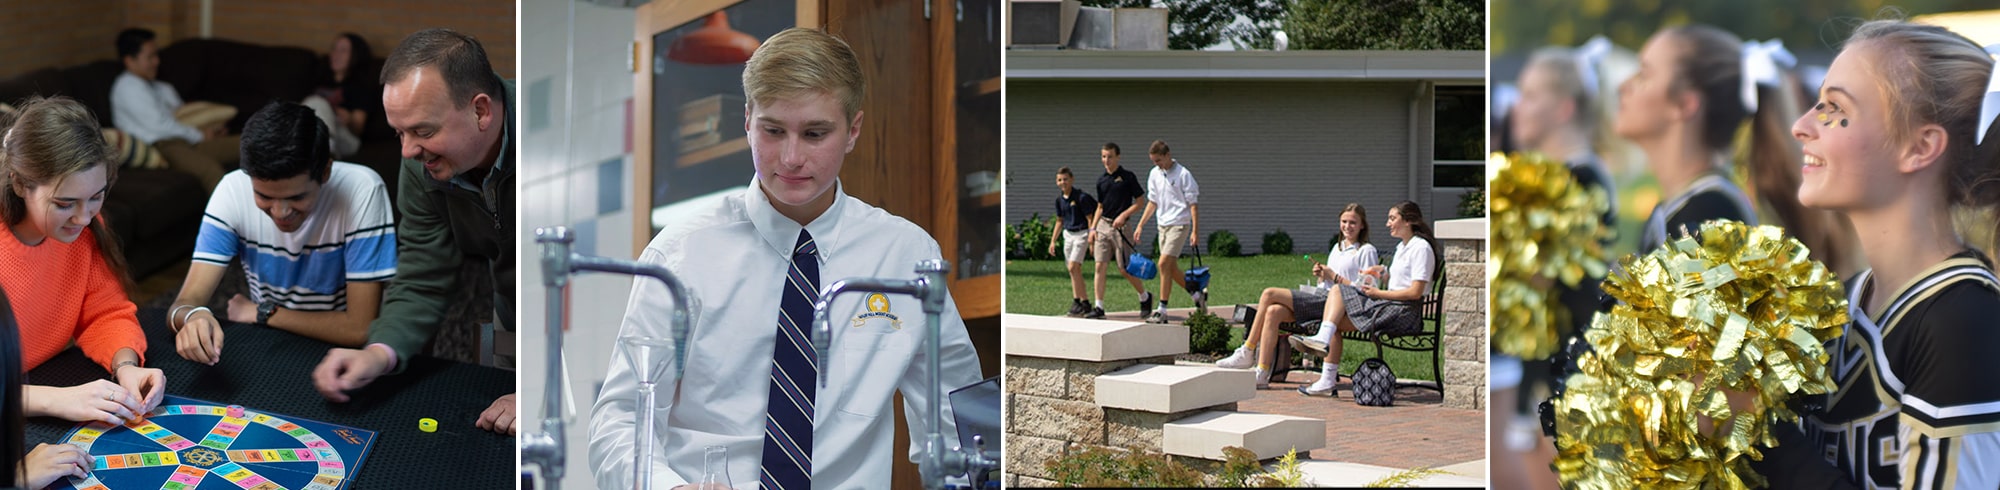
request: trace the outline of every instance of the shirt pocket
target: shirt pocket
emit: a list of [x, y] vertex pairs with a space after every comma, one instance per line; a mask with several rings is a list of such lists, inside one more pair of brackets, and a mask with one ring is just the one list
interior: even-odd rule
[[840, 384], [831, 384], [826, 388], [841, 390], [837, 393], [826, 393], [838, 401], [835, 408], [843, 414], [872, 419], [878, 416], [887, 406], [913, 356], [903, 345], [898, 335], [862, 331], [867, 327], [860, 329], [850, 329], [838, 350], [831, 375]]

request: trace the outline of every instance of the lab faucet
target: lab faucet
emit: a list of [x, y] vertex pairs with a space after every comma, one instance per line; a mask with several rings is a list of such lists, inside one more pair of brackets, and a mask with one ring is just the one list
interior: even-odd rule
[[[522, 444], [522, 459], [541, 468], [545, 489], [559, 490], [566, 459], [562, 406], [563, 387], [562, 364], [563, 327], [565, 323], [566, 289], [571, 275], [591, 271], [650, 277], [661, 281], [672, 298], [674, 308], [669, 319], [672, 356], [668, 361], [674, 375], [671, 379], [679, 379], [685, 370], [685, 346], [692, 317], [691, 294], [677, 277], [660, 265], [571, 253], [574, 234], [564, 226], [537, 228], [536, 241], [542, 245], [543, 282], [547, 289], [547, 321], [546, 325], [547, 371], [544, 394], [543, 432], [528, 436]], [[627, 352], [634, 357], [634, 370], [640, 385], [639, 427], [635, 434], [634, 480], [639, 488], [650, 488], [652, 454], [656, 443], [652, 436], [655, 416], [653, 387], [659, 380], [659, 363], [648, 345], [627, 345], [644, 352]]]
[[851, 292], [870, 292], [907, 295], [918, 299], [925, 317], [926, 337], [924, 348], [928, 358], [926, 369], [929, 374], [926, 386], [929, 418], [926, 422], [923, 463], [920, 467], [921, 478], [926, 488], [935, 490], [944, 488], [945, 478], [952, 476], [968, 476], [997, 470], [1000, 463], [998, 456], [986, 453], [984, 440], [975, 436], [975, 448], [959, 448], [947, 450], [942, 430], [944, 418], [940, 350], [942, 327], [941, 316], [945, 309], [948, 285], [944, 278], [949, 268], [943, 260], [922, 260], [915, 265], [916, 279], [898, 280], [878, 278], [853, 278], [838, 280], [823, 290], [815, 307], [812, 341], [819, 365], [818, 384], [823, 389], [827, 385], [833, 331], [829, 318], [830, 305], [841, 294]]

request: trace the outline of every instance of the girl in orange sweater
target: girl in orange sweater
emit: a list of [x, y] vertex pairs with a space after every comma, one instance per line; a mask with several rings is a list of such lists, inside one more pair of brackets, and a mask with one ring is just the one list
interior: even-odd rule
[[29, 99], [0, 136], [0, 218], [4, 218], [9, 232], [0, 234], [0, 288], [14, 292], [14, 315], [19, 325], [23, 371], [32, 370], [74, 342], [87, 356], [109, 370], [117, 382], [100, 380], [73, 387], [25, 386], [22, 397], [26, 416], [50, 416], [78, 422], [97, 421], [118, 424], [152, 410], [164, 397], [164, 378], [161, 370], [142, 367], [146, 341], [125, 291], [125, 267], [115, 239], [97, 216], [116, 171], [95, 116], [71, 98]]

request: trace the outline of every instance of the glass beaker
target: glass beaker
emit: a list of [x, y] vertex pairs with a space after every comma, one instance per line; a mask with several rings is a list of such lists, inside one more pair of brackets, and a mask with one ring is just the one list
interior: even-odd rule
[[734, 490], [733, 484], [728, 474], [728, 452], [725, 446], [706, 446], [704, 456], [704, 472], [697, 488], [704, 490]]

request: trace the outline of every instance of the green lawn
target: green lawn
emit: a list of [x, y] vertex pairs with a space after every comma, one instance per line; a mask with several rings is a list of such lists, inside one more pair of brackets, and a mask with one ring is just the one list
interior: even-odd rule
[[[1211, 294], [1210, 306], [1255, 304], [1265, 287], [1293, 288], [1310, 281], [1310, 264], [1298, 255], [1264, 255], [1247, 257], [1203, 258], [1211, 271], [1209, 290]], [[1005, 266], [1005, 311], [1011, 313], [1057, 316], [1066, 314], [1071, 294], [1070, 280], [1062, 262], [1053, 260], [1011, 260]], [[1430, 354], [1385, 349], [1384, 357], [1399, 378], [1435, 381], [1437, 375], [1432, 372]], [[1132, 311], [1138, 309], [1137, 299], [1127, 283], [1114, 271], [1107, 271], [1106, 306], [1109, 311]], [[1340, 364], [1344, 373], [1349, 373], [1375, 351], [1369, 342], [1347, 341]], [[1179, 308], [1192, 306], [1183, 290], [1175, 290], [1172, 307]], [[1241, 326], [1232, 328], [1231, 349], [1240, 345], [1245, 334]], [[1090, 292], [1093, 268], [1087, 261], [1083, 270], [1087, 296]], [[1157, 292], [1157, 280], [1145, 282], [1148, 290]], [[1183, 269], [1192, 266], [1192, 258], [1182, 258]], [[1323, 254], [1312, 254], [1313, 259], [1323, 263], [1327, 257]]]
[[[1254, 304], [1265, 287], [1293, 288], [1311, 281], [1310, 264], [1298, 255], [1276, 256], [1265, 255], [1248, 257], [1204, 258], [1211, 271], [1210, 286], [1210, 305]], [[1060, 260], [1037, 261], [1016, 260], [1006, 263], [1006, 312], [1045, 315], [1064, 315], [1067, 311], [1071, 290], [1069, 277]], [[1105, 301], [1107, 311], [1130, 311], [1138, 309], [1137, 297], [1128, 284], [1115, 270], [1107, 270]], [[1191, 307], [1186, 291], [1176, 289], [1172, 297], [1174, 307]], [[1086, 261], [1083, 271], [1088, 296], [1094, 271], [1092, 264]], [[1147, 290], [1157, 292], [1158, 279], [1146, 283]], [[1192, 258], [1182, 258], [1182, 269], [1192, 268]], [[1325, 262], [1325, 254], [1313, 254], [1313, 259]]]

